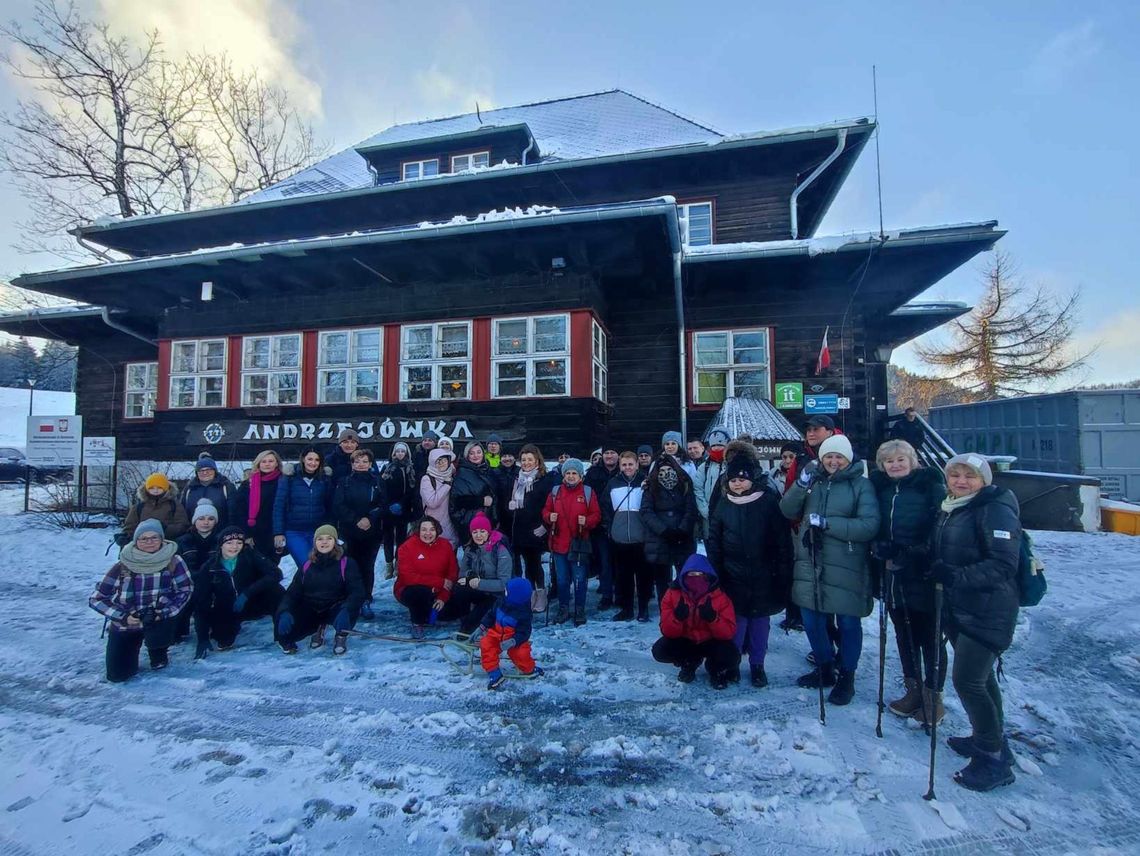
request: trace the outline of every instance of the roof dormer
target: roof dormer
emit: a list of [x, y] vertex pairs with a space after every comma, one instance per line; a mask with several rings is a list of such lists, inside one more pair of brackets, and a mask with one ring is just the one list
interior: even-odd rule
[[375, 184], [412, 181], [503, 165], [524, 165], [536, 163], [540, 157], [538, 146], [526, 122], [506, 125], [483, 125], [474, 129], [427, 137], [362, 145], [354, 149], [367, 163]]

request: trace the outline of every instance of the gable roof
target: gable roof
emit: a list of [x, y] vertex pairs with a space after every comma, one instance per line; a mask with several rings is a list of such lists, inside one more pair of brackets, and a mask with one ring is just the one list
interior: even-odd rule
[[540, 163], [602, 157], [682, 145], [718, 142], [724, 136], [713, 129], [622, 90], [613, 90], [442, 118], [395, 125], [276, 184], [242, 199], [239, 205], [306, 195], [369, 187], [373, 181], [360, 149], [426, 140], [497, 127], [526, 124], [534, 136], [541, 154]]

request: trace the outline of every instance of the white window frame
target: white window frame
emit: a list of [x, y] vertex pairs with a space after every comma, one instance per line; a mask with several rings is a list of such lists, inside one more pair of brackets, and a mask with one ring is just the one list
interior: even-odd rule
[[[241, 356], [241, 390], [240, 407], [271, 407], [280, 406], [293, 407], [302, 405], [304, 354], [304, 336], [299, 332], [280, 333], [243, 336]], [[250, 343], [259, 340], [269, 340], [269, 367], [247, 367], [246, 359]], [[295, 339], [297, 343], [297, 366], [283, 367], [275, 364], [278, 353], [278, 343], [287, 339]], [[281, 402], [278, 397], [281, 389], [276, 385], [279, 378], [288, 375], [296, 375], [296, 400], [292, 402]], [[250, 400], [252, 378], [266, 376], [265, 392], [267, 397], [266, 402], [254, 403]]]
[[[453, 173], [474, 168], [486, 167], [490, 166], [490, 150], [480, 151], [451, 156], [451, 172]], [[486, 158], [486, 163], [478, 165], [474, 163], [475, 158], [482, 157]], [[457, 168], [456, 163], [462, 159], [467, 159], [467, 165], [462, 167]]]
[[[737, 372], [752, 371], [762, 371], [764, 375], [764, 398], [770, 401], [772, 385], [772, 342], [771, 327], [744, 327], [709, 330], [691, 330], [692, 366], [692, 400], [694, 405], [719, 405], [721, 401], [701, 400], [701, 388], [698, 381], [701, 372], [726, 373], [725, 397], [735, 396], [735, 378]], [[765, 363], [734, 363], [735, 337], [743, 334], [760, 334], [764, 337]], [[726, 351], [729, 362], [701, 364], [698, 341], [701, 336], [726, 336]]]
[[[715, 243], [715, 206], [713, 200], [699, 200], [677, 204], [679, 220], [683, 223], [682, 231], [683, 241], [686, 246], [708, 246]], [[709, 237], [708, 242], [694, 243], [690, 240], [689, 221], [692, 208], [707, 206], [709, 213]]]
[[[422, 160], [404, 161], [401, 165], [401, 181], [410, 181], [419, 180], [427, 177], [433, 177], [439, 174], [439, 158], [428, 158]], [[430, 163], [435, 164], [435, 172], [430, 176], [424, 176], [424, 166]], [[417, 167], [417, 175], [408, 177], [408, 169], [411, 165]]]
[[[345, 328], [320, 331], [318, 339], [317, 368], [317, 403], [333, 405], [369, 403], [381, 403], [383, 399], [383, 368], [385, 341], [385, 327], [369, 327]], [[359, 358], [355, 342], [355, 333], [376, 333], [378, 337], [378, 359], [374, 362], [366, 361]], [[377, 393], [374, 399], [356, 397], [355, 373], [361, 371], [377, 371]], [[326, 340], [333, 335], [347, 335], [346, 362], [331, 362], [326, 359]], [[343, 374], [345, 378], [344, 388], [345, 398], [344, 402], [329, 401], [327, 395], [328, 379], [331, 374]]]
[[[126, 363], [124, 379], [124, 404], [123, 415], [125, 419], [153, 419], [157, 402], [158, 380], [158, 361], [144, 361]], [[132, 368], [136, 371], [140, 369], [145, 372], [143, 388], [131, 388], [131, 381]], [[141, 412], [137, 414], [131, 413], [132, 401], [136, 402]]]
[[[495, 399], [568, 397], [571, 393], [571, 325], [569, 313], [550, 313], [531, 316], [514, 316], [492, 319], [491, 397]], [[562, 360], [565, 367], [564, 393], [537, 393], [537, 364], [547, 360]], [[537, 323], [542, 320], [559, 319], [563, 322], [565, 347], [557, 351], [536, 351], [535, 343]], [[499, 354], [499, 328], [502, 323], [526, 321], [526, 351], [519, 353]], [[520, 395], [500, 394], [499, 387], [498, 366], [503, 363], [525, 363], [525, 393]]]
[[[473, 326], [471, 320], [453, 320], [436, 322], [412, 323], [402, 325], [400, 331], [400, 401], [427, 401], [470, 400], [472, 396], [472, 374]], [[466, 327], [467, 351], [464, 358], [445, 357], [442, 352], [442, 333], [445, 327]], [[432, 348], [431, 356], [426, 358], [409, 358], [407, 350], [408, 344], [408, 331], [421, 328], [431, 328]], [[443, 369], [462, 366], [465, 372], [466, 395], [445, 397], [441, 394]], [[426, 398], [409, 396], [409, 370], [431, 368], [431, 396]]]
[[604, 403], [608, 403], [608, 335], [604, 329], [597, 320], [591, 318], [592, 388], [593, 396]]
[[[189, 409], [222, 408], [227, 407], [229, 351], [229, 340], [221, 338], [171, 340], [171, 348], [168, 405], [170, 409]], [[222, 369], [206, 369], [202, 367], [203, 346], [222, 343]], [[193, 371], [177, 371], [175, 362], [180, 346], [195, 345], [194, 361], [195, 367]], [[176, 387], [180, 382], [192, 378], [194, 382], [194, 403], [190, 405], [179, 405]], [[217, 404], [204, 404], [206, 395], [220, 391], [221, 402]], [[206, 390], [208, 380], [221, 380], [220, 390]]]

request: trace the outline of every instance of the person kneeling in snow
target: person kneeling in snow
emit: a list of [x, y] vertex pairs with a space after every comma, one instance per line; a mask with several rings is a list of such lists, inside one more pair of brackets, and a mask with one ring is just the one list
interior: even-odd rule
[[662, 636], [652, 647], [654, 660], [679, 666], [678, 680], [684, 683], [692, 682], [700, 665], [704, 662], [714, 689], [726, 689], [730, 675], [738, 673], [741, 655], [733, 641], [736, 629], [736, 617], [732, 603], [720, 587], [716, 571], [704, 555], [694, 554], [686, 560], [676, 581], [671, 583], [662, 601], [660, 624]]
[[141, 521], [134, 530], [133, 540], [121, 549], [118, 560], [105, 576], [89, 599], [90, 606], [110, 621], [106, 652], [106, 676], [110, 682], [123, 682], [138, 674], [140, 648], [146, 644], [152, 669], [162, 669], [168, 665], [168, 649], [173, 641], [177, 615], [190, 600], [194, 586], [185, 564], [177, 554], [177, 543], [164, 539], [162, 525], [156, 518]]
[[233, 646], [243, 621], [275, 615], [285, 592], [281, 585], [282, 573], [276, 565], [251, 546], [246, 548], [244, 530], [238, 526], [228, 526], [220, 532], [218, 548], [195, 577], [194, 614], [197, 637], [196, 659], [204, 658], [211, 647], [211, 638], [217, 642], [219, 650], [226, 650]]
[[398, 549], [396, 580], [393, 589], [394, 598], [408, 609], [412, 627], [412, 639], [424, 639], [426, 624], [434, 624], [450, 598], [458, 576], [458, 568], [455, 553], [449, 541], [441, 537], [443, 529], [439, 521], [428, 515], [420, 519], [415, 531]]
[[324, 643], [324, 632], [327, 624], [332, 622], [335, 632], [333, 654], [346, 653], [348, 633], [355, 624], [366, 595], [360, 571], [355, 561], [345, 555], [334, 527], [326, 524], [316, 528], [309, 558], [295, 574], [282, 600], [276, 622], [278, 641], [285, 654], [296, 654], [298, 639], [311, 633], [310, 648], [320, 648]]
[[527, 579], [520, 577], [512, 579], [507, 583], [505, 594], [496, 604], [494, 609], [488, 611], [482, 622], [484, 632], [479, 641], [481, 653], [481, 663], [489, 678], [488, 689], [498, 689], [507, 679], [499, 666], [502, 645], [507, 644], [507, 655], [522, 675], [538, 677], [544, 674], [543, 670], [535, 664], [531, 651], [530, 637], [532, 628], [531, 597], [534, 589]]

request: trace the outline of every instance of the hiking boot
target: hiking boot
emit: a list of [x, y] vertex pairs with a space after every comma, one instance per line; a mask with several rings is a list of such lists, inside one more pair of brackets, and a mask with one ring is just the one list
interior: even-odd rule
[[333, 655], [342, 655], [346, 653], [347, 649], [348, 632], [337, 632], [334, 637], [333, 650]]
[[839, 706], [843, 706], [849, 704], [853, 699], [855, 692], [855, 673], [840, 669], [838, 673], [835, 685], [828, 697], [828, 701], [832, 704]]
[[157, 649], [149, 652], [150, 666], [152, 670], [160, 670], [166, 668], [169, 663], [167, 649]]
[[719, 672], [710, 676], [710, 684], [714, 690], [723, 690], [727, 688], [729, 683], [729, 676], [727, 672]]
[[541, 677], [545, 675], [545, 670], [541, 667], [536, 665], [531, 673], [527, 673], [527, 676], [533, 678], [537, 678]]
[[779, 627], [787, 633], [794, 631], [803, 632], [804, 628], [802, 621], [786, 618], [780, 622]]
[[768, 679], [763, 665], [751, 665], [751, 683], [754, 688], [761, 689], [768, 686]]
[[542, 588], [538, 588], [534, 590], [532, 597], [532, 613], [544, 613], [548, 610], [549, 601], [546, 589]]
[[695, 663], [682, 663], [677, 678], [678, 681], [686, 684], [691, 683], [695, 680], [697, 670], [700, 664], [697, 662]]
[[489, 680], [487, 686], [488, 690], [496, 690], [506, 683], [507, 679], [500, 669], [496, 669], [489, 673], [488, 674]]
[[416, 624], [411, 627], [411, 638], [414, 640], [423, 640], [425, 637], [425, 629], [424, 625]]
[[727, 680], [731, 683], [738, 684], [741, 676], [739, 666], [738, 666], [725, 670], [724, 674]]
[[648, 605], [640, 607], [639, 608], [637, 616], [637, 621], [641, 623], [646, 623], [650, 621]]
[[375, 616], [370, 602], [366, 602], [361, 605], [360, 614], [360, 618], [363, 620], [373, 620]]
[[288, 655], [293, 655], [298, 653], [298, 647], [295, 642], [291, 641], [280, 640], [278, 643], [284, 653]]
[[568, 606], [559, 606], [558, 612], [552, 620], [553, 623], [558, 624], [563, 624], [570, 619], [571, 614]]
[[[962, 737], [949, 737], [946, 742], [949, 747], [959, 755], [963, 757], [972, 758], [976, 755], [983, 754], [973, 735]], [[1003, 737], [1001, 753], [1001, 760], [1012, 765], [1015, 760], [1007, 738]]]
[[613, 621], [621, 622], [632, 621], [635, 617], [635, 616], [632, 610], [623, 608], [613, 616]]
[[931, 692], [927, 687], [921, 687], [922, 701], [919, 707], [912, 713], [910, 718], [920, 723], [927, 725], [933, 723], [940, 725], [945, 715], [943, 701], [943, 694], [939, 692]]
[[587, 621], [584, 607], [575, 608], [573, 623], [575, 627], [579, 627], [585, 625]]
[[608, 596], [603, 596], [600, 600], [598, 606], [598, 611], [608, 611], [614, 607], [614, 602], [612, 597]]
[[309, 645], [310, 649], [316, 649], [322, 647], [325, 643], [325, 625], [321, 625], [310, 639]]
[[388, 580], [394, 578], [396, 573], [395, 563], [392, 561], [388, 561], [386, 564], [384, 579]]
[[891, 713], [901, 717], [908, 717], [916, 714], [921, 715], [923, 698], [923, 689], [919, 681], [913, 678], [904, 678], [906, 690], [905, 695], [888, 703], [888, 709]]
[[222, 651], [227, 651], [233, 648], [236, 640], [229, 640], [223, 641], [217, 640], [217, 650]]
[[799, 677], [796, 682], [797, 686], [802, 688], [815, 689], [819, 688], [822, 682], [822, 687], [831, 687], [835, 685], [836, 679], [834, 663], [827, 663], [817, 669], [810, 672]]
[[1015, 781], [1011, 763], [1006, 761], [1002, 758], [995, 758], [987, 753], [973, 755], [967, 767], [955, 773], [954, 779], [957, 783], [966, 788], [974, 791], [983, 792], [989, 791], [999, 787], [1011, 784]]

